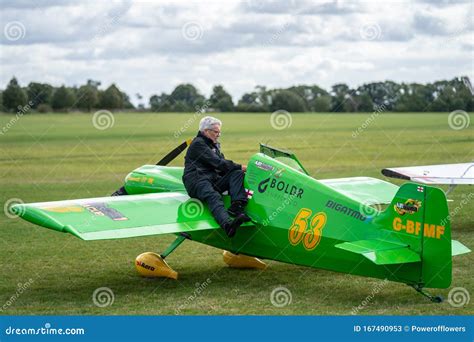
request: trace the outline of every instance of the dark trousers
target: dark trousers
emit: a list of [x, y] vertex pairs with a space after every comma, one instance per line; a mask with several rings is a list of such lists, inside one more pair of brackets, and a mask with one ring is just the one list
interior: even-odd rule
[[214, 182], [208, 179], [197, 180], [196, 182], [192, 181], [185, 181], [185, 186], [190, 197], [196, 198], [207, 204], [211, 212], [218, 224], [222, 227], [225, 223], [230, 221], [229, 215], [224, 205], [221, 194], [226, 191], [228, 191], [232, 202], [237, 201], [242, 201], [247, 202], [247, 196], [243, 184], [245, 173], [241, 170], [233, 170], [220, 177]]

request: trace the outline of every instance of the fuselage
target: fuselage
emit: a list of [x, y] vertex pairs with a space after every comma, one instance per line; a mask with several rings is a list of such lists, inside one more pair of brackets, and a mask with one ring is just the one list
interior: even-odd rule
[[[421, 270], [419, 263], [388, 265], [377, 265], [363, 256], [339, 249], [334, 246], [342, 242], [378, 238], [388, 238], [391, 232], [375, 222], [367, 213], [374, 213], [374, 209], [354, 200], [311, 177], [279, 161], [261, 153], [256, 153], [248, 162], [244, 185], [249, 191], [249, 202], [246, 210], [255, 225], [241, 227], [234, 238], [228, 239], [222, 230], [198, 231], [189, 233], [192, 240], [233, 252], [293, 264], [414, 284], [419, 283]], [[142, 188], [137, 182], [130, 184], [128, 189], [135, 193], [161, 191], [185, 191], [180, 182], [180, 168], [171, 168], [171, 174], [163, 172], [157, 177], [155, 173], [144, 172], [142, 176], [132, 173], [127, 177], [141, 177]], [[224, 196], [224, 201], [228, 204], [229, 200], [228, 196]], [[161, 182], [155, 178], [164, 178]]]

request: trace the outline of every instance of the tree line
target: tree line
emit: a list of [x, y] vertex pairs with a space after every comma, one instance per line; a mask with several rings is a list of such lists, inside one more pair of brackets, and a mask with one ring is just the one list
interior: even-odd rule
[[72, 110], [89, 111], [100, 108], [115, 110], [120, 109], [126, 109], [133, 110], [134, 107], [126, 93], [121, 91], [114, 83], [104, 90], [99, 90], [100, 82], [92, 80], [88, 80], [86, 84], [78, 87], [67, 87], [63, 85], [56, 88], [46, 83], [30, 82], [27, 87], [21, 87], [14, 76], [8, 84], [5, 90], [0, 92], [0, 110], [3, 111], [15, 112], [20, 108], [27, 105], [37, 112], [44, 113], [55, 111], [68, 111]]
[[96, 109], [123, 110], [131, 111], [138, 110], [150, 110], [154, 112], [189, 112], [200, 111], [204, 108], [209, 111], [228, 112], [272, 112], [276, 110], [286, 110], [290, 112], [370, 112], [383, 107], [385, 111], [404, 112], [447, 112], [455, 110], [473, 111], [474, 103], [471, 85], [467, 77], [458, 77], [448, 81], [444, 80], [426, 84], [412, 83], [398, 83], [390, 81], [367, 83], [354, 89], [343, 83], [336, 84], [328, 91], [316, 85], [301, 85], [278, 89], [268, 89], [264, 86], [256, 86], [254, 90], [243, 95], [236, 103], [222, 85], [215, 85], [208, 99], [192, 84], [180, 84], [169, 94], [152, 95], [149, 100], [149, 109], [141, 105], [137, 108], [132, 104], [128, 95], [113, 84], [103, 90], [99, 89], [100, 81], [89, 80], [84, 85], [72, 87], [61, 86], [56, 88], [46, 83], [31, 82], [25, 87], [21, 87], [14, 76], [8, 84], [5, 90], [0, 91], [0, 110], [4, 112], [15, 112], [23, 106], [27, 105], [37, 112], [64, 111], [76, 110], [89, 112]]

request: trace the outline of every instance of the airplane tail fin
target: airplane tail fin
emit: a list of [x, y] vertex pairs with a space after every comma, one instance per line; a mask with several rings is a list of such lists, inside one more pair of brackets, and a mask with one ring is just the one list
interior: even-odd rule
[[374, 222], [389, 230], [394, 231], [400, 242], [406, 244], [415, 252], [421, 256], [421, 267], [418, 285], [431, 288], [446, 288], [450, 286], [452, 277], [452, 255], [466, 253], [470, 250], [458, 242], [451, 242], [450, 216], [444, 192], [437, 188], [412, 183], [408, 183], [401, 186], [388, 208], [375, 218]]

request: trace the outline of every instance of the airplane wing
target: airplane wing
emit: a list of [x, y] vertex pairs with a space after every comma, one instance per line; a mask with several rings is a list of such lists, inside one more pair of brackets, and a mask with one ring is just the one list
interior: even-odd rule
[[357, 201], [368, 204], [389, 204], [392, 200], [399, 188], [399, 187], [391, 183], [379, 179], [368, 177], [351, 177], [347, 178], [342, 178], [318, 180], [322, 183], [336, 190]]
[[29, 222], [57, 231], [69, 233], [84, 240], [94, 240], [124, 238], [161, 234], [187, 232], [219, 228], [208, 209], [199, 201], [179, 192], [162, 193], [108, 197], [24, 204], [17, 204], [11, 207], [11, 211]]
[[421, 183], [428, 184], [463, 185], [474, 185], [474, 163], [460, 163], [458, 164], [446, 164], [422, 166], [406, 167], [386, 168], [382, 170], [382, 174], [388, 177], [410, 180]]

